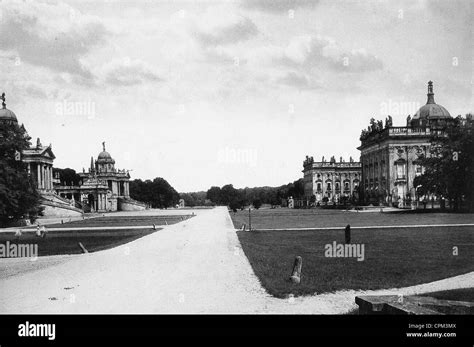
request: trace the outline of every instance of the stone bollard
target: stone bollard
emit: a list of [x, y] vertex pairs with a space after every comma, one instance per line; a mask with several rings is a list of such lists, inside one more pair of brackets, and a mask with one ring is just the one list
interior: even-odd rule
[[346, 244], [350, 244], [351, 242], [351, 231], [349, 223], [345, 228], [345, 242]]
[[300, 283], [301, 279], [302, 259], [300, 256], [296, 256], [294, 262], [292, 274], [291, 273], [290, 279], [293, 283], [298, 284]]
[[78, 242], [78, 244], [81, 249], [83, 253], [88, 253], [87, 249], [85, 248], [81, 242]]

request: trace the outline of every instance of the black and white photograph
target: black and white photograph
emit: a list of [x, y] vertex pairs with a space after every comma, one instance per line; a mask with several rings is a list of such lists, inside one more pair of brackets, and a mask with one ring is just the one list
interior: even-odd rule
[[474, 2], [470, 0], [0, 0], [0, 346], [70, 344], [86, 336], [117, 338], [171, 335], [245, 335], [359, 337], [364, 341], [454, 345], [464, 340], [473, 345], [474, 287]]

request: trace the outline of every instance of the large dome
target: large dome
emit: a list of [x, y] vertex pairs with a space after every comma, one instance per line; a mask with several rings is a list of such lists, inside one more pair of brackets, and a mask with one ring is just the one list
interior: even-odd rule
[[13, 122], [17, 123], [17, 118], [14, 112], [6, 108], [0, 108], [0, 122]]
[[103, 150], [98, 156], [98, 162], [101, 163], [110, 163], [114, 164], [115, 162], [114, 160], [108, 152], [106, 151], [105, 146], [105, 142], [103, 142]]
[[98, 158], [99, 159], [112, 159], [111, 155], [106, 151], [101, 151], [103, 152], [99, 153]]
[[426, 120], [434, 120], [441, 119], [452, 118], [448, 111], [442, 106], [435, 103], [434, 99], [433, 86], [433, 82], [429, 80], [428, 85], [428, 92], [427, 97], [428, 97], [426, 105], [422, 106], [416, 113], [413, 117], [413, 120], [419, 120], [417, 121]]
[[0, 122], [13, 122], [17, 123], [17, 118], [13, 111], [7, 109], [6, 106], [6, 102], [5, 93], [3, 93], [0, 95], [0, 99], [2, 102], [2, 108], [0, 108]]

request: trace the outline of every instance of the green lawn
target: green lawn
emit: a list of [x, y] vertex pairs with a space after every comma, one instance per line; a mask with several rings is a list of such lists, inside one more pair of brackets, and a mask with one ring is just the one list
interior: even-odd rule
[[6, 244], [6, 242], [21, 244], [38, 244], [38, 256], [66, 254], [78, 254], [83, 252], [78, 244], [80, 241], [88, 251], [91, 252], [112, 248], [132, 241], [152, 233], [157, 230], [149, 229], [118, 230], [70, 231], [49, 231], [45, 238], [38, 237], [33, 233], [24, 233], [18, 241], [13, 233], [0, 233], [0, 244]]
[[[251, 223], [253, 229], [305, 228], [332, 227], [345, 227], [348, 223], [352, 226], [412, 225], [419, 224], [425, 224], [474, 223], [474, 213], [414, 213], [411, 211], [405, 211], [385, 213], [375, 212], [352, 212], [336, 210], [310, 209], [294, 209], [280, 208], [278, 209], [268, 209], [252, 210], [251, 215]], [[249, 221], [249, 214], [248, 210], [238, 211], [237, 213], [230, 212], [235, 227], [240, 229], [243, 223], [248, 225]]]
[[46, 227], [50, 229], [65, 227], [98, 227], [121, 226], [152, 226], [153, 224], [158, 225], [174, 224], [193, 217], [193, 215], [173, 215], [151, 216], [122, 216], [106, 215], [87, 219], [68, 222], [68, 218], [64, 218], [65, 224], [56, 224]]
[[434, 292], [422, 294], [421, 296], [427, 296], [442, 300], [450, 300], [461, 301], [474, 302], [474, 288], [462, 288], [464, 289], [459, 289], [443, 291]]
[[[365, 261], [358, 261], [354, 258], [333, 258], [325, 257], [324, 246], [335, 241], [339, 243], [344, 242], [344, 232], [331, 230], [315, 231], [238, 231], [238, 237], [254, 271], [267, 291], [276, 297], [284, 297], [289, 294], [300, 295], [308, 295], [347, 289], [377, 289], [409, 286], [433, 281], [474, 271], [474, 227], [434, 227], [430, 228], [370, 229], [352, 231], [352, 244], [364, 244]], [[301, 284], [293, 284], [288, 281], [295, 256], [301, 256], [303, 260]], [[457, 257], [453, 255], [453, 246], [458, 246], [459, 253]], [[397, 224], [405, 223], [404, 219]]]

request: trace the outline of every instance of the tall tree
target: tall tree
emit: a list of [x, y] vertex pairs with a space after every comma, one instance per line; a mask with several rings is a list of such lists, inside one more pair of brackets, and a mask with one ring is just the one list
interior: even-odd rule
[[216, 204], [221, 204], [221, 188], [216, 186], [212, 186], [207, 192], [206, 197], [211, 201]]
[[431, 144], [431, 156], [422, 159], [421, 163], [424, 168], [424, 172], [421, 176], [415, 177], [414, 184], [418, 189], [418, 193], [422, 195], [431, 193], [445, 197], [452, 202], [452, 208], [457, 209], [463, 202], [472, 211], [474, 207], [474, 123], [472, 119], [472, 115], [468, 114], [465, 119], [459, 116], [442, 131], [437, 133], [432, 137]]
[[21, 161], [21, 155], [22, 151], [29, 148], [31, 139], [22, 124], [20, 127], [17, 123], [7, 124], [3, 122], [0, 126], [0, 224], [3, 226], [22, 218], [29, 217], [32, 221], [41, 213], [40, 202], [40, 196], [32, 179], [29, 177], [26, 164]]

